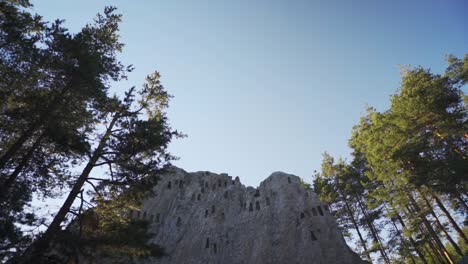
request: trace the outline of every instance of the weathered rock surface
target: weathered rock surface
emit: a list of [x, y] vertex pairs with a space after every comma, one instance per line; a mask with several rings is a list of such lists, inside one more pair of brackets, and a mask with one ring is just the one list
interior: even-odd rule
[[161, 180], [155, 188], [155, 196], [145, 201], [141, 211], [132, 211], [132, 217], [143, 217], [151, 221], [151, 231], [155, 234], [153, 242], [163, 246], [168, 254], [167, 257], [145, 261], [145, 263], [180, 263], [195, 264], [218, 263], [222, 264], [247, 263], [321, 263], [325, 264], [342, 263], [366, 263], [349, 249], [339, 231], [334, 218], [312, 190], [306, 190], [301, 184], [300, 177], [280, 172], [275, 172], [260, 184], [259, 188], [245, 187], [237, 178], [233, 179], [226, 174], [216, 174], [208, 172], [188, 173], [181, 169], [175, 168], [172, 172], [162, 176]]

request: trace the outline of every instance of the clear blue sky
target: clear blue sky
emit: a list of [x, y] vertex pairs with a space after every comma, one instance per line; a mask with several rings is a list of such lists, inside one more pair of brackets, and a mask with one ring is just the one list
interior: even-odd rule
[[468, 4], [462, 0], [379, 1], [373, 0], [351, 1], [347, 0], [293, 1], [256, 0], [138, 1], [33, 1], [34, 10], [50, 21], [59, 18], [66, 20], [66, 25], [74, 32], [91, 20], [106, 5], [115, 5], [124, 16], [121, 31], [122, 40], [126, 45], [121, 58], [125, 64], [133, 64], [136, 68], [127, 82], [115, 85], [115, 91], [120, 92], [131, 85], [141, 85], [145, 76], [155, 70], [160, 71], [165, 88], [174, 96], [168, 114], [173, 127], [186, 133], [188, 137], [171, 143], [171, 152], [181, 158], [175, 164], [189, 171], [205, 170], [239, 176], [244, 184], [255, 186], [272, 172], [279, 170], [295, 174], [309, 180], [313, 171], [320, 168], [321, 152], [328, 151], [333, 155], [347, 157], [350, 151], [346, 145], [351, 129], [363, 112], [366, 103], [384, 111], [388, 105], [389, 95], [397, 91], [400, 78], [398, 64], [421, 65], [440, 73], [445, 68], [444, 55], [449, 53], [460, 56], [468, 52]]

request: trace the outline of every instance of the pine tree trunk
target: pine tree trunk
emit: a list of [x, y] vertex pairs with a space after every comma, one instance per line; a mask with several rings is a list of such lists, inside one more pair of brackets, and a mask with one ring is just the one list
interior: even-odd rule
[[447, 260], [444, 254], [440, 248], [435, 244], [437, 244], [433, 239], [429, 239], [428, 244], [430, 248], [431, 248], [435, 255], [438, 261], [438, 262], [443, 263], [450, 263], [450, 260], [447, 261]]
[[439, 246], [438, 246], [433, 237], [428, 231], [422, 223], [418, 223], [418, 228], [423, 236], [426, 243], [426, 246], [429, 246], [429, 250], [427, 250], [427, 253], [432, 254], [433, 252], [433, 255], [431, 255], [432, 261], [434, 263], [448, 263], [443, 252]]
[[41, 112], [37, 121], [31, 124], [31, 125], [8, 149], [0, 158], [0, 172], [4, 168], [12, 157], [21, 149], [23, 145], [27, 140], [33, 136], [34, 132], [48, 121], [54, 111], [56, 111], [60, 102], [63, 98], [64, 94], [71, 88], [71, 81], [69, 81], [57, 95], [52, 101], [49, 106], [45, 110]]
[[110, 137], [113, 128], [115, 124], [120, 117], [120, 112], [117, 112], [105, 132], [93, 154], [70, 192], [62, 206], [45, 232], [22, 257], [19, 262], [21, 264], [29, 264], [34, 259], [39, 259], [41, 255], [47, 251], [50, 243], [61, 230], [61, 225], [70, 210], [73, 203], [77, 196], [81, 191], [83, 186], [96, 163], [102, 155], [102, 151]]
[[[410, 234], [409, 238], [411, 243], [414, 248], [414, 249], [419, 257], [423, 262], [425, 264], [427, 264], [428, 263], [424, 255], [418, 248], [416, 241], [415, 242], [411, 235]], [[392, 207], [396, 214], [399, 221], [403, 228], [407, 227], [406, 226], [401, 216], [396, 210], [396, 209]]]
[[384, 259], [385, 263], [390, 264], [389, 258], [388, 257], [386, 253], [380, 238], [378, 235], [377, 230], [376, 231], [374, 224], [373, 226], [373, 221], [371, 221], [366, 209], [364, 207], [359, 197], [356, 197], [357, 200], [362, 213], [363, 213], [367, 224], [370, 231], [374, 240], [379, 246], [379, 250], [381, 254], [383, 259]]
[[345, 204], [347, 210], [353, 224], [358, 234], [361, 244], [363, 247], [365, 251], [365, 253], [369, 261], [372, 263], [372, 260], [368, 251], [366, 243], [362, 236], [358, 225], [354, 218], [354, 215], [352, 211], [346, 198], [344, 197], [343, 197]]
[[435, 200], [439, 208], [442, 210], [449, 220], [451, 224], [457, 232], [460, 237], [468, 244], [468, 239], [456, 222], [440, 200], [437, 196], [438, 195], [433, 194], [432, 196]]
[[23, 157], [20, 162], [12, 173], [12, 174], [9, 175], [7, 179], [0, 188], [0, 201], [5, 199], [8, 197], [8, 193], [11, 187], [16, 180], [18, 176], [27, 164], [28, 162], [31, 158], [34, 152], [40, 144], [45, 134], [43, 133], [38, 137], [34, 143]]
[[[441, 250], [442, 256], [446, 258], [449, 262], [449, 263], [453, 263], [453, 259], [448, 254], [446, 249], [435, 231], [430, 223], [427, 219], [425, 215], [420, 215], [424, 225], [428, 231], [431, 236], [432, 236], [434, 241], [439, 249]], [[421, 210], [419, 206], [414, 198], [411, 193], [408, 193], [408, 195], [417, 213], [420, 214]]]
[[23, 145], [33, 134], [37, 127], [37, 126], [34, 125], [31, 127], [22, 134], [8, 149], [0, 158], [0, 170], [2, 170], [16, 153], [16, 152], [20, 150]]
[[[424, 264], [428, 264], [428, 262], [426, 258], [419, 247], [415, 240], [413, 238], [411, 234], [408, 237], [414, 249], [421, 260]], [[391, 202], [390, 200], [390, 205], [392, 209], [396, 215], [399, 222], [403, 228], [404, 230], [406, 227], [406, 225], [402, 217], [398, 211], [395, 207], [392, 201], [393, 200], [390, 196]], [[382, 184], [384, 188], [386, 188], [385, 184]], [[410, 214], [410, 212], [408, 209], [408, 213]], [[391, 184], [392, 186], [393, 188], [393, 184]]]
[[438, 253], [437, 249], [434, 248], [431, 241], [428, 241], [425, 245], [424, 247], [425, 251], [430, 257], [430, 259], [433, 261], [430, 263], [446, 263], [446, 261], [445, 260], [440, 258], [440, 256], [436, 253]]
[[393, 219], [390, 219], [395, 230], [400, 240], [403, 244], [406, 249], [408, 250], [410, 259], [413, 264], [416, 264], [416, 262], [411, 252], [411, 248], [409, 246], [407, 242], [402, 235], [402, 232], [401, 232]]
[[448, 232], [442, 224], [436, 214], [433, 210], [432, 206], [425, 196], [422, 193], [421, 195], [425, 202], [427, 207], [428, 207], [429, 211], [436, 221], [436, 222], [439, 227], [444, 233], [447, 238], [458, 254], [463, 257], [463, 254], [461, 250], [457, 244], [452, 238]]

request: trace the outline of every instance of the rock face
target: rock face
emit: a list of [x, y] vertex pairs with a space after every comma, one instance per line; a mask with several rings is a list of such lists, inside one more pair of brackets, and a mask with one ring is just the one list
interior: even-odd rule
[[180, 263], [195, 264], [218, 263], [222, 264], [239, 263], [245, 264], [250, 263], [280, 264], [287, 263], [321, 263], [325, 264], [342, 263], [366, 263], [349, 249], [337, 228], [334, 218], [329, 212], [327, 206], [320, 202], [316, 194], [311, 190], [306, 190], [302, 185], [299, 177], [281, 172], [275, 172], [260, 184], [259, 188], [245, 187], [236, 176], [234, 180], [226, 174], [216, 174], [208, 172], [189, 173], [176, 168], [162, 177], [155, 189], [155, 196], [145, 201], [141, 211], [131, 212], [133, 217], [145, 218], [151, 221], [151, 232], [155, 234], [153, 242], [163, 246], [168, 254], [167, 257], [145, 261], [145, 263]]

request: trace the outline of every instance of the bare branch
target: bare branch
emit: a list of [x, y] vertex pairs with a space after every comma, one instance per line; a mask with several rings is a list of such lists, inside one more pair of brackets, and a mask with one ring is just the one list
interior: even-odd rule
[[112, 167], [112, 163], [108, 163], [110, 173], [112, 181], [115, 181], [115, 179]]
[[96, 167], [111, 163], [113, 162], [111, 161], [103, 161], [105, 162], [97, 163], [92, 167]]
[[[102, 197], [102, 196], [99, 192], [96, 187], [90, 180], [91, 178], [89, 178], [85, 181], [88, 183], [92, 186], [94, 190], [98, 195], [101, 199]], [[102, 180], [104, 179], [92, 178], [93, 180]]]
[[79, 237], [81, 237], [82, 233], [82, 219], [81, 214], [83, 206], [84, 201], [83, 194], [83, 188], [80, 193], [80, 197], [81, 201], [79, 209]]
[[68, 212], [76, 216], [78, 216], [80, 215], [72, 210], [69, 210]]

